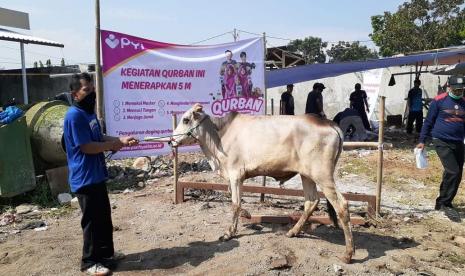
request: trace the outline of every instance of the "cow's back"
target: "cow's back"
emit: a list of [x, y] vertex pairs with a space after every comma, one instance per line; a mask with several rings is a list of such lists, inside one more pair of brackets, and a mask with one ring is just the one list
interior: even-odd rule
[[228, 162], [230, 166], [242, 166], [247, 170], [254, 170], [259, 166], [270, 169], [279, 167], [286, 171], [296, 171], [302, 159], [317, 158], [328, 155], [333, 156], [333, 153], [325, 153], [325, 151], [339, 150], [340, 139], [335, 123], [310, 115], [288, 116], [258, 116], [238, 115], [230, 123], [221, 138], [223, 148], [228, 156]]

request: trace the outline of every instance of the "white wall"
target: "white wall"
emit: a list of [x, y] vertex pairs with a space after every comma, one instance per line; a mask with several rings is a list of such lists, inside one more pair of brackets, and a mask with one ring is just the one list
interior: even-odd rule
[[[331, 119], [339, 112], [349, 106], [349, 95], [354, 89], [355, 83], [362, 83], [363, 90], [363, 74], [359, 72], [355, 72], [335, 77], [327, 78], [294, 84], [294, 89], [293, 93], [295, 104], [295, 114], [304, 114], [307, 95], [312, 89], [314, 82], [322, 82], [326, 87], [323, 93], [324, 101], [324, 109], [327, 116]], [[404, 99], [407, 95], [410, 88], [413, 87], [414, 74], [410, 75], [403, 75], [395, 76], [396, 85], [391, 87], [388, 84], [392, 73], [397, 73], [415, 71], [415, 67], [406, 66], [401, 67], [394, 67], [383, 69], [383, 72], [380, 87], [380, 95], [386, 96], [386, 115], [404, 114], [406, 101]], [[423, 73], [420, 78], [422, 82], [421, 88], [423, 89], [423, 97], [434, 98], [437, 94], [439, 84], [444, 85], [448, 76], [440, 76], [441, 83], [438, 82], [438, 76], [428, 73]], [[268, 97], [268, 113], [271, 113], [271, 99], [274, 99], [274, 106], [275, 114], [279, 113], [279, 103], [281, 94], [286, 90], [286, 86], [267, 89]], [[410, 85], [410, 77], [413, 81]]]

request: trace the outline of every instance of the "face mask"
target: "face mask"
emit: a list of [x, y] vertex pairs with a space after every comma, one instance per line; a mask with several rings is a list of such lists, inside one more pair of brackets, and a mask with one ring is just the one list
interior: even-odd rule
[[96, 97], [96, 93], [94, 92], [92, 92], [89, 94], [84, 98], [80, 101], [75, 103], [76, 106], [86, 111], [87, 113], [92, 114], [95, 112]]
[[463, 92], [462, 94], [458, 96], [452, 93], [453, 92], [448, 92], [448, 95], [452, 98], [456, 100], [458, 100], [463, 97]]

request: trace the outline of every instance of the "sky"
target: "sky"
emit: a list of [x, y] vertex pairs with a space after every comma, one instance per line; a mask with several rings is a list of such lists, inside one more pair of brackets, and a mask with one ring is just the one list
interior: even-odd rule
[[[204, 0], [191, 1], [171, 0], [159, 1], [126, 0], [100, 0], [101, 12], [101, 28], [158, 41], [180, 44], [192, 44], [237, 29], [241, 40], [266, 33], [269, 47], [286, 45], [290, 39], [303, 38], [307, 36], [317, 36], [328, 42], [347, 41], [368, 41], [363, 43], [372, 49], [376, 46], [370, 41], [371, 25], [370, 17], [388, 11], [394, 12], [405, 0], [385, 0], [381, 1], [365, 0], [265, 0], [208, 1]], [[64, 49], [51, 47], [32, 45], [25, 45], [26, 66], [31, 67], [34, 61], [51, 59], [52, 63], [58, 65], [63, 57], [67, 64], [93, 63], [95, 59], [94, 41], [95, 37], [95, 13], [94, 0], [0, 0], [0, 7], [29, 13], [31, 31], [12, 28], [7, 29], [59, 42], [65, 45]], [[20, 68], [19, 43], [0, 41], [0, 68]], [[214, 44], [233, 41], [233, 35], [229, 33], [199, 44]]]

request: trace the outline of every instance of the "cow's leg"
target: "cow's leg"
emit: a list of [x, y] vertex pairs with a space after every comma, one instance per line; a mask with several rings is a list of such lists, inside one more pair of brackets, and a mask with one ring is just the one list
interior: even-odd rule
[[304, 194], [305, 199], [304, 206], [304, 211], [299, 220], [292, 229], [287, 232], [286, 237], [293, 237], [297, 235], [301, 230], [305, 223], [311, 215], [316, 208], [319, 202], [318, 192], [317, 191], [315, 182], [311, 178], [301, 175], [302, 183]]
[[318, 182], [321, 186], [320, 187], [327, 199], [335, 208], [343, 229], [345, 238], [346, 246], [346, 250], [345, 255], [340, 259], [346, 263], [350, 263], [352, 257], [354, 253], [354, 247], [353, 238], [351, 230], [350, 219], [348, 208], [348, 204], [342, 194], [337, 191], [335, 185], [333, 177], [326, 181]]
[[228, 230], [221, 238], [219, 239], [224, 241], [229, 240], [236, 234], [239, 216], [241, 213], [241, 191], [242, 181], [238, 178], [230, 178], [231, 195], [232, 201], [232, 208], [233, 214], [232, 219], [232, 223]]

